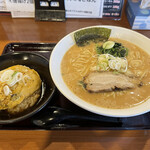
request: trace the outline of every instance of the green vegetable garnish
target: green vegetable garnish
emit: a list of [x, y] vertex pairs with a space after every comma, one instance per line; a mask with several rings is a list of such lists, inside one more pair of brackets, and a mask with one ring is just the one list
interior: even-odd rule
[[110, 54], [114, 56], [115, 57], [124, 57], [128, 55], [128, 49], [121, 44], [122, 43], [117, 43], [112, 41], [108, 41], [106, 42], [101, 46], [97, 46], [96, 48], [96, 52], [99, 54]]
[[17, 71], [16, 71], [12, 74], [12, 78], [19, 72]]
[[90, 41], [92, 41], [96, 43], [100, 41], [107, 41], [110, 36], [111, 31], [112, 30], [107, 28], [93, 27], [95, 28], [90, 28], [81, 30], [74, 33], [74, 37], [75, 41], [78, 46], [83, 46], [87, 45]]
[[104, 43], [102, 47], [105, 49], [110, 49], [114, 47], [115, 43], [116, 42], [110, 41], [108, 41]]
[[82, 81], [77, 82], [80, 84], [78, 85], [80, 85], [84, 88], [86, 88], [86, 84]]
[[120, 73], [117, 71], [113, 71], [113, 73], [117, 75], [118, 74]]

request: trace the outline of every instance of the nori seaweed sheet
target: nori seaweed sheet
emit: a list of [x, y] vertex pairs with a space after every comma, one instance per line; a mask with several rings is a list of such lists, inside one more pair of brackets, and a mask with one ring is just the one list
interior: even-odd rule
[[87, 45], [90, 41], [96, 42], [95, 43], [100, 41], [104, 41], [108, 40], [108, 37], [109, 39], [111, 33], [111, 29], [98, 27], [94, 27], [92, 28], [84, 29], [76, 32], [74, 33], [74, 37], [75, 41], [78, 46], [83, 46]]

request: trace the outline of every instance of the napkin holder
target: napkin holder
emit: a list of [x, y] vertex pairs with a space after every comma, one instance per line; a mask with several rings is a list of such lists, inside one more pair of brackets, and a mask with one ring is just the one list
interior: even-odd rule
[[65, 21], [65, 11], [64, 0], [54, 0], [56, 1], [52, 0], [35, 0], [35, 20], [40, 21]]

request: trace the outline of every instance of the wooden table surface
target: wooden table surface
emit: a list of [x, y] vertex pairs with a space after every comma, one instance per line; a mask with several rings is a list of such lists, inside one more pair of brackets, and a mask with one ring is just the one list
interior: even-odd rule
[[[150, 130], [117, 130], [119, 131], [111, 130], [73, 130], [75, 131], [67, 130], [68, 131], [63, 130], [51, 131], [41, 130], [35, 131], [31, 130], [27, 131], [21, 130], [0, 130], [0, 150], [27, 150], [25, 149], [32, 150], [90, 150], [88, 149], [97, 150], [143, 150], [150, 150]], [[0, 16], [0, 53], [2, 53], [4, 46], [8, 43], [13, 41], [24, 42], [50, 42], [54, 43], [59, 41], [63, 37], [67, 34], [73, 31], [82, 27], [90, 26], [95, 25], [112, 25], [130, 28], [129, 24], [125, 15], [125, 13], [123, 13], [122, 19], [119, 21], [98, 19], [68, 19], [64, 22], [38, 22], [33, 19], [13, 19], [9, 16]], [[146, 30], [147, 31], [140, 31], [140, 30], [136, 31], [150, 38], [150, 31]]]

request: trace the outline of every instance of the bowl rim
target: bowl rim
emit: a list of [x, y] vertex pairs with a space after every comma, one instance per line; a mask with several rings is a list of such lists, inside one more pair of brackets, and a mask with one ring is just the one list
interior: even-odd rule
[[[64, 84], [62, 85], [67, 86], [64, 82], [63, 83], [59, 83], [55, 77], [57, 75], [54, 73], [53, 66], [53, 61], [55, 53], [57, 50], [58, 45], [62, 44], [68, 37], [70, 37], [76, 32], [80, 30], [95, 27], [101, 27], [113, 29], [119, 29], [130, 32], [139, 37], [145, 40], [148, 40], [150, 44], [150, 39], [147, 37], [137, 32], [130, 29], [118, 26], [102, 25], [97, 25], [95, 26], [90, 26], [82, 28], [81, 28], [70, 33], [63, 37], [56, 45], [53, 50], [51, 54], [49, 63], [50, 73], [53, 80], [56, 86], [63, 95], [69, 100], [78, 106], [86, 110], [100, 115], [112, 117], [131, 117], [143, 114], [150, 111], [150, 106], [148, 109], [147, 107], [143, 110], [139, 109], [138, 110], [139, 105], [131, 108], [124, 109], [110, 109], [97, 106], [94, 105], [90, 103], [83, 100], [77, 96], [72, 92], [71, 91], [68, 87], [65, 87], [70, 91], [65, 91], [64, 89], [60, 88], [60, 84]], [[68, 95], [68, 92], [71, 92], [73, 96]], [[144, 104], [140, 104], [141, 107]], [[68, 50], [64, 51], [67, 52]], [[136, 107], [137, 109], [135, 109]], [[109, 111], [111, 110], [111, 112]], [[135, 112], [136, 110], [136, 114]], [[76, 99], [73, 99], [74, 98]], [[150, 105], [150, 102], [149, 103]]]

